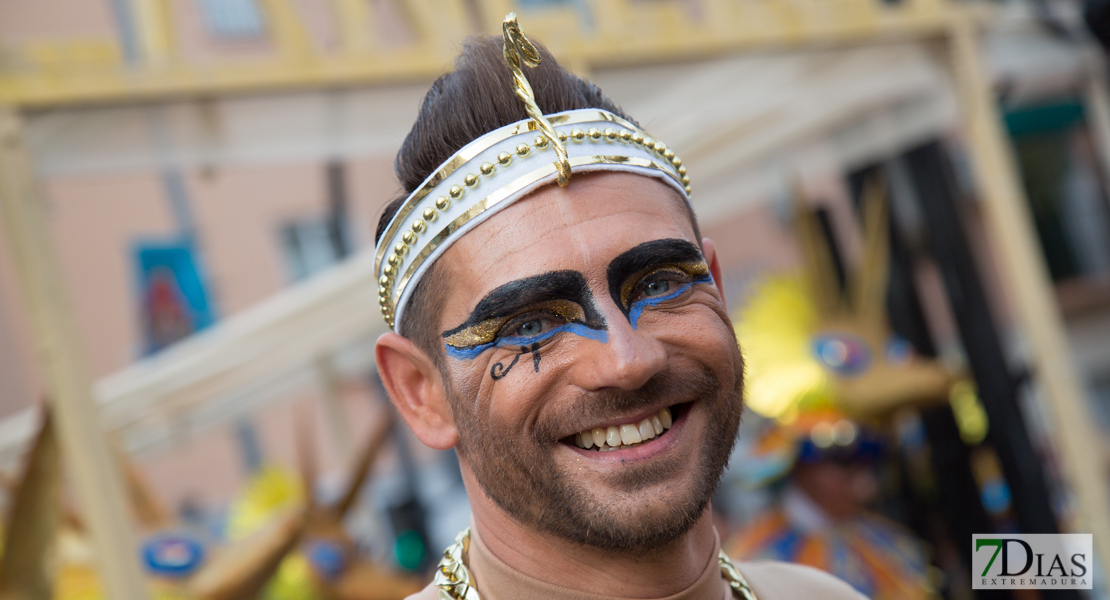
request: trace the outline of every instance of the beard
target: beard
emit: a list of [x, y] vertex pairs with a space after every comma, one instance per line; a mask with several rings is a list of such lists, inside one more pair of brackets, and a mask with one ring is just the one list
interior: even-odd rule
[[[458, 452], [465, 458], [483, 492], [518, 523], [578, 544], [621, 553], [641, 552], [668, 544], [686, 534], [702, 516], [723, 474], [735, 443], [742, 412], [742, 378], [727, 388], [707, 367], [681, 371], [666, 369], [637, 390], [584, 393], [566, 411], [540, 419], [529, 432], [513, 433], [481, 416], [475, 403], [462, 399], [446, 381], [447, 393], [459, 430]], [[706, 413], [706, 430], [692, 469], [687, 459], [672, 452], [643, 464], [626, 464], [619, 473], [606, 479], [607, 491], [623, 500], [620, 506], [591, 490], [554, 460], [560, 433], [589, 426], [612, 416], [658, 405], [662, 397], [675, 403], [694, 402], [686, 406], [688, 416], [696, 407]], [[688, 483], [676, 501], [660, 503], [650, 489], [684, 478]]]

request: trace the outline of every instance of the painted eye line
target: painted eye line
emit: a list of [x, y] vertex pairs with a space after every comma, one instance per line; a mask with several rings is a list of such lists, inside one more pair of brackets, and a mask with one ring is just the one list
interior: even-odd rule
[[672, 272], [696, 279], [709, 275], [708, 265], [702, 260], [666, 265], [644, 271], [639, 274], [628, 277], [621, 287], [619, 298], [622, 306], [629, 306], [628, 301], [637, 285], [651, 275], [662, 272]]
[[455, 359], [472, 360], [487, 350], [493, 347], [518, 346], [524, 346], [545, 341], [558, 333], [567, 332], [589, 339], [604, 343], [608, 343], [608, 330], [590, 328], [583, 323], [572, 323], [563, 324], [543, 333], [532, 336], [509, 336], [490, 342], [471, 347], [458, 348], [449, 344], [445, 345], [447, 355]]
[[565, 323], [584, 323], [594, 327], [604, 329], [604, 322], [600, 327], [588, 317], [590, 306], [581, 307], [574, 302], [564, 299], [556, 299], [541, 302], [526, 308], [514, 316], [489, 318], [469, 326], [465, 325], [443, 334], [446, 345], [459, 349], [475, 347], [496, 342], [499, 334], [504, 330], [507, 324], [526, 316], [534, 315], [541, 312], [561, 319]]
[[629, 320], [633, 329], [637, 329], [638, 325], [638, 320], [643, 310], [648, 307], [659, 304], [678, 297], [690, 290], [693, 285], [704, 283], [712, 283], [712, 279], [711, 275], [705, 275], [690, 282], [682, 284], [673, 292], [664, 296], [646, 298], [632, 303], [629, 312]]

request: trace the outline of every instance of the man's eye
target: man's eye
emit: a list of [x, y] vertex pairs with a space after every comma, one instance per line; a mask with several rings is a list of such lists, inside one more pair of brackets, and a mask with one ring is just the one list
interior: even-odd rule
[[498, 335], [499, 338], [510, 337], [531, 338], [545, 333], [565, 322], [554, 315], [543, 313], [534, 313], [530, 315], [523, 315], [506, 324]]
[[643, 292], [644, 297], [655, 297], [664, 295], [670, 291], [671, 287], [671, 282], [667, 280], [658, 280], [647, 283], [645, 286]]
[[532, 319], [520, 325], [513, 334], [520, 336], [528, 337], [537, 335], [543, 332], [543, 321], [540, 319]]
[[677, 291], [679, 287], [690, 280], [690, 276], [683, 271], [672, 268], [664, 268], [654, 271], [639, 281], [630, 299], [630, 303], [664, 297]]

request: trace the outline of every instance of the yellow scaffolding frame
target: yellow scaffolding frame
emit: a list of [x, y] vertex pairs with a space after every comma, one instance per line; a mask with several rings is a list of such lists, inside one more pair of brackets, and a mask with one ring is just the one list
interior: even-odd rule
[[[134, 0], [141, 59], [137, 64], [125, 64], [114, 41], [100, 39], [76, 48], [66, 42], [15, 48], [15, 55], [24, 57], [23, 68], [0, 71], [0, 103], [26, 108], [337, 86], [352, 86], [406, 80], [426, 80], [443, 72], [453, 61], [458, 40], [472, 33], [465, 0], [398, 0], [418, 39], [411, 45], [387, 48], [370, 26], [378, 17], [364, 0], [330, 0], [343, 47], [327, 53], [316, 47], [290, 0], [259, 0], [269, 23], [273, 50], [268, 57], [203, 66], [187, 64], [178, 55], [169, 18], [167, 0]], [[940, 0], [908, 0], [892, 5], [872, 0], [762, 0], [758, 2], [706, 0], [701, 18], [695, 18], [681, 5], [666, 2], [633, 4], [631, 0], [594, 0], [591, 4], [596, 21], [605, 27], [590, 27], [572, 7], [557, 7], [522, 16], [533, 35], [569, 64], [595, 67], [694, 58], [757, 47], [811, 43], [845, 43], [942, 36], [952, 16], [983, 13], [981, 8], [956, 5]], [[499, 26], [500, 16], [515, 9], [513, 0], [478, 0], [480, 22]], [[45, 54], [55, 58], [47, 64], [41, 59]], [[499, 34], [495, 26], [484, 33]]]
[[73, 477], [96, 552], [99, 572], [108, 597], [123, 600], [140, 600], [148, 597], [138, 560], [137, 548], [126, 505], [122, 475], [111, 457], [92, 395], [92, 381], [66, 296], [29, 157], [22, 140], [21, 116], [13, 108], [0, 105], [0, 223], [11, 247], [24, 302], [30, 313], [39, 358], [44, 370], [47, 395], [52, 405], [65, 460]]
[[952, 23], [948, 44], [968, 137], [969, 155], [982, 202], [986, 210], [985, 221], [1004, 273], [1008, 296], [1018, 309], [1018, 318], [1029, 337], [1039, 382], [1048, 397], [1048, 407], [1054, 419], [1055, 441], [1063, 458], [1064, 475], [1078, 502], [1078, 522], [1069, 524], [1076, 533], [1091, 532], [1105, 572], [1110, 572], [1110, 497], [1107, 486], [1106, 464], [1100, 453], [1101, 443], [1084, 402], [1084, 395], [1064, 326], [1063, 316], [1055, 299], [1047, 265], [1039, 246], [1027, 199], [989, 80], [984, 73], [976, 23], [963, 20]]

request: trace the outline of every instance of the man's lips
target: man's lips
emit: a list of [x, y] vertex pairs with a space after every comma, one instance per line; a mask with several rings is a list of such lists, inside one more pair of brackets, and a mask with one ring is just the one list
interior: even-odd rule
[[599, 452], [608, 452], [626, 449], [645, 444], [665, 434], [684, 413], [689, 403], [684, 403], [598, 425], [579, 432], [562, 440], [566, 444], [594, 453]]
[[618, 447], [605, 449], [600, 452], [596, 445], [590, 449], [585, 449], [570, 442], [563, 445], [579, 456], [596, 463], [622, 466], [661, 455], [666, 453], [677, 445], [682, 438], [682, 432], [689, 419], [692, 403], [669, 407], [674, 416], [672, 426], [661, 434], [650, 439], [629, 445], [622, 444]]

